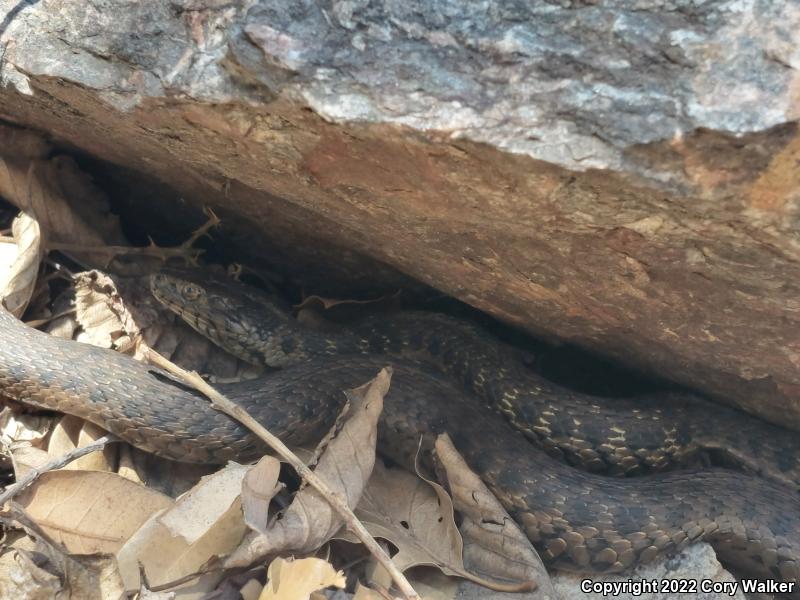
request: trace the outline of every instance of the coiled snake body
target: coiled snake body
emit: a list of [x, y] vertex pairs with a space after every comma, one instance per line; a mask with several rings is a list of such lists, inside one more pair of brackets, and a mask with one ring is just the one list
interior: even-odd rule
[[[749, 419], [721, 407], [685, 401], [661, 405], [657, 397], [641, 404], [627, 400], [617, 403], [567, 392], [513, 366], [514, 355], [500, 344], [474, 338], [473, 328], [441, 317], [422, 323], [417, 315], [402, 316], [385, 325], [364, 323], [351, 335], [301, 331], [279, 304], [231, 283], [198, 282], [182, 274], [158, 274], [151, 279], [154, 295], [203, 333], [239, 356], [277, 366], [300, 363], [264, 378], [219, 387], [286, 442], [303, 443], [316, 438], [334, 418], [342, 402], [341, 390], [364, 383], [389, 361], [396, 369], [382, 416], [381, 449], [404, 460], [415, 452], [421, 433], [429, 446], [431, 435], [446, 430], [464, 456], [523, 527], [545, 560], [557, 568], [596, 572], [619, 571], [673, 552], [698, 539], [712, 543], [722, 559], [752, 575], [800, 582], [800, 495], [780, 481], [797, 486], [797, 444], [790, 433]], [[139, 447], [176, 460], [219, 463], [232, 459], [256, 458], [265, 448], [244, 428], [159, 371], [114, 352], [58, 339], [26, 327], [0, 310], [0, 395], [79, 416], [98, 424]], [[423, 352], [497, 406], [539, 443], [582, 467], [621, 473], [657, 470], [683, 460], [699, 447], [726, 449], [743, 464], [775, 481], [720, 469], [671, 471], [632, 478], [606, 477], [570, 467], [537, 450], [495, 414], [443, 379], [411, 362], [366, 355], [375, 349], [416, 359]], [[698, 425], [713, 416], [722, 421], [722, 436]], [[731, 442], [748, 442], [736, 452]]]

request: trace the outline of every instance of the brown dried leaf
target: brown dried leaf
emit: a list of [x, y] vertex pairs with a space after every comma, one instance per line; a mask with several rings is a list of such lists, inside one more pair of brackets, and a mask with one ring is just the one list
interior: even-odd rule
[[0, 412], [0, 447], [2, 447], [4, 456], [10, 456], [16, 480], [20, 479], [32, 469], [40, 467], [50, 461], [51, 457], [43, 448], [46, 443], [46, 439], [53, 427], [56, 420], [54, 417], [44, 417], [27, 414], [15, 414], [11, 407], [4, 407]]
[[[347, 393], [350, 404], [349, 412], [341, 428], [321, 455], [315, 472], [329, 487], [331, 491], [345, 498], [349, 506], [357, 504], [374, 465], [378, 420], [383, 408], [383, 399], [389, 388], [390, 380], [390, 371], [384, 368], [373, 381]], [[282, 552], [307, 552], [315, 550], [331, 538], [342, 525], [340, 517], [317, 491], [310, 487], [304, 487], [299, 491], [281, 519], [268, 528], [266, 536], [252, 531], [225, 563], [226, 568], [250, 565], [268, 554]]]
[[49, 433], [54, 425], [54, 418], [27, 414], [17, 414], [9, 407], [4, 407], [0, 412], [0, 442], [5, 446], [11, 446], [15, 444], [28, 443], [35, 446], [40, 447], [44, 444], [43, 440]]
[[258, 463], [249, 469], [242, 482], [242, 504], [245, 523], [252, 529], [266, 535], [266, 530], [270, 501], [284, 486], [278, 480], [280, 469], [280, 461], [270, 456], [263, 456]]
[[[445, 433], [437, 438], [435, 446], [437, 457], [445, 472], [455, 507], [464, 518], [459, 529], [464, 537], [464, 562], [471, 570], [496, 580], [537, 582], [537, 590], [523, 594], [516, 593], [490, 592], [482, 588], [473, 589], [471, 597], [522, 600], [542, 600], [557, 597], [543, 564], [527, 537], [481, 480], [468, 466], [453, 445], [449, 437]], [[462, 587], [469, 588], [468, 582]]]
[[270, 563], [267, 572], [267, 581], [260, 595], [258, 600], [306, 600], [313, 592], [330, 587], [344, 588], [346, 582], [344, 574], [340, 571], [336, 571], [328, 562], [318, 558], [310, 557], [298, 560], [277, 558]]
[[[60, 457], [80, 447], [88, 446], [108, 433], [98, 426], [71, 415], [65, 415], [60, 419], [53, 429], [47, 445], [47, 452], [51, 459]], [[105, 446], [102, 452], [94, 452], [78, 459], [66, 465], [63, 470], [104, 471], [113, 472], [117, 457], [117, 444]]]
[[[391, 558], [401, 571], [415, 566], [426, 565], [440, 567], [446, 574], [455, 575], [465, 572], [462, 561], [462, 541], [454, 520], [452, 501], [442, 488], [402, 469], [388, 469], [377, 461], [367, 487], [355, 511], [356, 515], [372, 535], [392, 542], [398, 549], [398, 553]], [[349, 541], [357, 541], [351, 534], [347, 533], [342, 536]]]
[[[240, 494], [243, 480], [249, 467], [231, 463], [223, 469], [202, 479], [194, 488], [182, 496], [165, 512], [153, 515], [127, 542], [117, 555], [120, 571], [127, 590], [134, 591], [140, 587], [139, 563], [143, 567], [151, 587], [161, 586], [196, 572], [213, 557], [227, 554], [239, 544], [246, 529], [242, 518]], [[209, 573], [187, 585], [194, 591], [211, 591], [219, 580], [221, 574]]]
[[193, 488], [203, 477], [211, 474], [219, 469], [219, 465], [212, 465], [185, 463], [178, 463], [138, 449], [127, 444], [118, 443], [119, 451], [119, 465], [117, 473], [130, 480], [147, 486], [173, 498], [177, 497]]
[[111, 215], [106, 198], [80, 170], [71, 158], [62, 156], [49, 160], [39, 160], [21, 161], [0, 158], [0, 195], [31, 216], [38, 222], [47, 241], [92, 246], [126, 243], [117, 218]]
[[16, 316], [21, 317], [34, 293], [37, 280], [40, 262], [44, 254], [42, 232], [36, 220], [24, 213], [15, 218], [12, 225], [13, 242], [0, 242], [0, 301], [6, 308], [10, 312]]
[[106, 348], [114, 348], [122, 352], [130, 350], [134, 346], [134, 341], [140, 334], [140, 330], [136, 322], [126, 307], [113, 280], [108, 275], [96, 270], [77, 274], [74, 283], [75, 305], [75, 318], [80, 327], [80, 332], [77, 338], [78, 341]]
[[363, 585], [360, 582], [356, 584], [356, 589], [354, 594], [352, 600], [385, 600], [385, 597], [380, 594], [376, 591], [368, 587]]
[[11, 550], [0, 557], [0, 598], [19, 598], [12, 590], [31, 593], [25, 598], [54, 597], [113, 599], [124, 597], [114, 558], [106, 555], [70, 556], [17, 504], [11, 501], [0, 515], [0, 521], [10, 528], [21, 529], [19, 533], [6, 539], [12, 545], [5, 547]]
[[16, 498], [36, 523], [55, 540], [61, 542], [72, 554], [112, 553], [117, 551], [152, 514], [172, 504], [171, 499], [112, 473], [93, 471], [54, 471], [45, 473]]
[[54, 598], [67, 598], [93, 600], [115, 600], [124, 598], [124, 592], [113, 557], [103, 556], [70, 557], [43, 539], [34, 540], [28, 536], [17, 541], [0, 556], [0, 598], [6, 599], [47, 600]]
[[18, 480], [28, 474], [31, 470], [40, 468], [52, 460], [52, 457], [44, 450], [30, 446], [21, 445], [13, 448], [11, 456], [15, 479]]

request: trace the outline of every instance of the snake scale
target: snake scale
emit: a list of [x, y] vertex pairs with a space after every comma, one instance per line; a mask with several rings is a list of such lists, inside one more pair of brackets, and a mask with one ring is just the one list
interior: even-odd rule
[[[362, 384], [390, 361], [395, 371], [382, 418], [380, 448], [407, 463], [422, 436], [427, 447], [435, 434], [447, 430], [466, 459], [526, 531], [545, 561], [556, 568], [586, 572], [617, 572], [674, 552], [698, 539], [712, 543], [721, 559], [751, 575], [800, 582], [800, 496], [797, 492], [799, 446], [791, 432], [750, 419], [730, 409], [681, 396], [612, 400], [585, 396], [554, 386], [516, 363], [515, 353], [468, 324], [442, 315], [401, 314], [389, 319], [368, 319], [342, 334], [303, 329], [280, 302], [239, 284], [180, 273], [161, 273], [150, 278], [153, 295], [202, 333], [244, 359], [285, 368], [266, 377], [218, 387], [288, 443], [305, 443], [317, 437], [332, 421], [342, 404], [341, 390]], [[52, 337], [27, 327], [0, 310], [0, 396], [84, 417], [143, 449], [175, 460], [216, 463], [256, 458], [265, 448], [244, 427], [213, 409], [204, 399], [158, 370], [114, 352]], [[740, 464], [763, 478], [724, 469], [658, 471], [684, 462], [700, 449], [725, 451]], [[418, 365], [420, 360], [431, 361], [485, 400], [481, 402], [446, 378]], [[595, 474], [592, 470], [641, 476], [621, 478]], [[506, 415], [523, 433], [515, 431], [487, 403]], [[528, 436], [548, 452], [535, 449], [524, 436]]]

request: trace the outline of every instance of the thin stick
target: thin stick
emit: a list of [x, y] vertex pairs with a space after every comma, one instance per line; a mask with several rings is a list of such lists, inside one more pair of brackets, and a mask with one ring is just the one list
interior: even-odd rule
[[146, 246], [121, 246], [89, 245], [54, 242], [47, 245], [49, 250], [56, 250], [69, 253], [77, 252], [103, 254], [111, 258], [121, 255], [135, 255], [154, 256], [161, 259], [166, 259], [172, 257], [180, 257], [195, 258], [204, 251], [200, 249], [187, 248], [182, 246], [174, 247], [160, 247], [153, 244]]
[[389, 573], [400, 591], [409, 600], [418, 600], [419, 596], [402, 573], [354, 514], [341, 495], [335, 493], [280, 440], [266, 429], [248, 413], [238, 405], [232, 402], [207, 383], [196, 373], [184, 370], [162, 356], [151, 348], [144, 346], [144, 356], [152, 363], [179, 377], [208, 397], [214, 407], [240, 422], [256, 434], [294, 468], [300, 476], [319, 492], [341, 517], [346, 525], [359, 539]]
[[81, 457], [102, 449], [108, 444], [120, 441], [116, 436], [109, 434], [100, 438], [88, 445], [74, 449], [60, 457], [38, 468], [30, 470], [22, 479], [18, 480], [15, 484], [8, 486], [0, 496], [0, 507], [31, 484], [44, 473], [62, 468], [66, 465]]
[[191, 248], [195, 242], [208, 233], [212, 229], [220, 225], [222, 221], [213, 211], [210, 207], [204, 207], [203, 212], [208, 218], [208, 220], [191, 234], [190, 238], [181, 244], [180, 248]]

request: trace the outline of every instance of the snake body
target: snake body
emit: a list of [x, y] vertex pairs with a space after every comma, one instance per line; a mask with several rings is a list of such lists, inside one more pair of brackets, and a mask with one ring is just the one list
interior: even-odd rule
[[552, 383], [524, 366], [515, 351], [473, 324], [447, 315], [418, 311], [403, 311], [395, 315], [364, 318], [345, 331], [315, 330], [302, 325], [292, 318], [288, 307], [275, 297], [228, 279], [218, 279], [204, 272], [167, 271], [151, 276], [151, 290], [156, 298], [202, 334], [237, 356], [254, 364], [284, 367], [310, 360], [344, 355], [377, 354], [422, 361], [459, 382], [505, 416], [518, 429], [548, 453], [585, 470], [618, 476], [643, 474], [689, 464], [702, 453], [796, 489], [800, 489], [800, 434], [750, 417], [740, 411], [687, 394], [657, 393], [635, 398], [607, 398], [577, 393]]
[[[673, 552], [698, 539], [714, 544], [721, 558], [753, 575], [800, 582], [800, 495], [783, 485], [731, 471], [715, 469], [646, 474], [636, 478], [611, 478], [575, 469], [536, 450], [500, 416], [479, 403], [467, 401], [464, 391], [413, 363], [393, 358], [394, 373], [381, 424], [381, 447], [400, 460], [409, 460], [421, 436], [429, 447], [432, 434], [447, 430], [463, 455], [523, 527], [545, 560], [556, 568], [598, 572], [619, 571]], [[84, 417], [139, 447], [176, 460], [218, 463], [231, 459], [247, 460], [256, 457], [265, 449], [244, 427], [213, 409], [202, 397], [171, 380], [166, 374], [114, 352], [58, 339], [29, 328], [0, 310], [0, 393], [15, 400]], [[356, 335], [335, 343], [325, 334], [312, 343], [306, 338], [275, 336], [288, 321], [280, 308], [256, 295], [242, 296], [260, 306], [256, 324], [243, 318], [235, 322], [207, 321], [203, 310], [183, 314], [213, 339], [221, 337], [220, 328], [238, 333], [235, 339], [272, 332], [270, 340], [256, 347], [258, 352], [297, 364], [264, 378], [221, 386], [224, 393], [239, 403], [275, 433], [291, 443], [303, 443], [318, 436], [333, 419], [342, 402], [341, 390], [365, 382], [387, 363], [387, 358], [359, 354], [381, 342]], [[205, 289], [192, 281], [177, 280], [184, 299], [199, 305]], [[228, 299], [205, 294], [209, 308], [226, 309]], [[264, 325], [274, 309], [276, 327]], [[332, 355], [320, 361], [315, 354]]]

